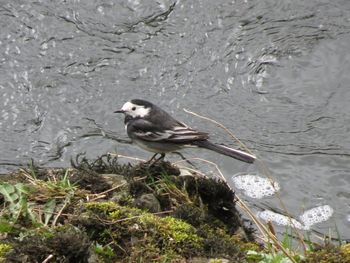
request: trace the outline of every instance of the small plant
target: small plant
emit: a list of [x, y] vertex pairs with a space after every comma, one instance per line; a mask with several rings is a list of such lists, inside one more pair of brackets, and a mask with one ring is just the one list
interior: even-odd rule
[[2, 183], [0, 186], [0, 192], [3, 196], [5, 201], [5, 208], [2, 210], [3, 218], [0, 222], [0, 232], [9, 232], [11, 228], [11, 224], [13, 224], [17, 222], [19, 218], [27, 219], [29, 218], [34, 224], [38, 223], [47, 225], [54, 212], [56, 205], [55, 199], [51, 199], [45, 203], [43, 211], [44, 217], [44, 222], [41, 221], [42, 213], [37, 211], [37, 205], [33, 202], [29, 202], [29, 197], [31, 193], [31, 189], [27, 186], [20, 183], [14, 185], [7, 183]]
[[[31, 169], [27, 170], [21, 170], [20, 175], [24, 177], [30, 184], [17, 183], [13, 184], [6, 182], [0, 184], [0, 194], [4, 196], [5, 205], [1, 212], [2, 212], [2, 221], [0, 221], [0, 231], [10, 232], [9, 225], [12, 225], [22, 218], [25, 221], [29, 219], [34, 225], [43, 225], [47, 226], [51, 223], [53, 227], [56, 223], [58, 218], [67, 205], [71, 202], [75, 195], [85, 196], [85, 192], [78, 189], [75, 185], [70, 183], [69, 178], [69, 173], [70, 169], [65, 170], [65, 173], [57, 177], [48, 177], [47, 181], [38, 179], [37, 171], [31, 165]], [[55, 219], [51, 218], [56, 214]]]
[[60, 178], [53, 177], [53, 179], [48, 178], [48, 181], [37, 181], [37, 185], [41, 186], [42, 189], [47, 191], [47, 193], [49, 197], [51, 193], [55, 198], [62, 196], [62, 198], [66, 196], [67, 194], [74, 195], [75, 191], [78, 189], [76, 185], [70, 183], [69, 177], [69, 173], [70, 169], [66, 169], [64, 176]]
[[292, 261], [285, 255], [281, 252], [273, 253], [268, 253], [253, 251], [248, 251], [247, 254], [247, 258], [251, 260], [254, 260], [254, 262], [265, 263], [291, 263], [294, 261]]
[[0, 185], [0, 192], [3, 196], [6, 204], [7, 204], [6, 208], [7, 208], [9, 212], [8, 214], [10, 217], [11, 221], [16, 222], [21, 215], [25, 217], [31, 214], [28, 207], [27, 197], [29, 193], [29, 191], [28, 187], [21, 183], [18, 183], [14, 185], [7, 183], [3, 183], [1, 184]]
[[44, 207], [44, 225], [47, 226], [54, 213], [56, 206], [56, 200], [54, 199], [52, 199], [47, 202], [46, 203]]
[[[281, 244], [285, 251], [287, 251], [287, 252], [289, 256], [288, 256], [281, 250], [277, 250], [269, 243], [267, 243], [267, 247], [265, 251], [257, 252], [259, 251], [249, 250], [247, 253], [247, 257], [251, 260], [262, 263], [287, 263], [300, 262], [300, 261], [303, 257], [299, 254], [297, 254], [293, 253], [293, 249], [292, 244], [293, 239], [291, 234], [292, 230], [287, 227], [284, 233], [283, 234], [283, 239], [281, 240]], [[274, 229], [270, 225], [270, 229], [272, 229], [272, 232], [275, 233]]]
[[100, 243], [96, 243], [94, 246], [94, 250], [96, 254], [103, 256], [101, 257], [111, 258], [115, 257], [115, 254], [113, 249], [108, 245], [104, 246], [99, 244]]

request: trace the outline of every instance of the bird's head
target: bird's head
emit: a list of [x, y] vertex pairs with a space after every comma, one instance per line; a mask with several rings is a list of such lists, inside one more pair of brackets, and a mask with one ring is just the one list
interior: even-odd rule
[[124, 104], [120, 110], [115, 111], [115, 113], [122, 113], [126, 115], [124, 116], [129, 116], [132, 118], [143, 118], [149, 114], [153, 106], [153, 104], [147, 101], [138, 99], [134, 99], [130, 101], [129, 101]]

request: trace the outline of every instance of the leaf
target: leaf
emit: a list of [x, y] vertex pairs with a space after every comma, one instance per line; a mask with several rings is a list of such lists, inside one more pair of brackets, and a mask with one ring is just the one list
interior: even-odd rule
[[25, 198], [20, 198], [18, 202], [16, 203], [14, 207], [10, 207], [11, 211], [12, 209], [13, 216], [15, 219], [16, 222], [20, 215], [26, 216], [28, 211], [27, 199]]
[[257, 261], [262, 259], [263, 257], [264, 256], [256, 251], [250, 250], [247, 253], [247, 258], [252, 260], [256, 260]]
[[0, 192], [4, 197], [6, 201], [13, 203], [14, 201], [12, 197], [11, 196], [15, 191], [15, 187], [13, 185], [6, 183], [4, 183], [0, 185]]
[[49, 222], [51, 218], [56, 207], [56, 200], [54, 199], [49, 200], [45, 205], [44, 210], [44, 224], [47, 225], [48, 225]]
[[28, 186], [27, 186], [22, 183], [17, 183], [15, 186], [16, 190], [21, 193], [28, 195], [29, 193], [29, 191]]
[[11, 193], [11, 198], [12, 202], [16, 201], [20, 199], [18, 194], [16, 193], [12, 194]]
[[26, 208], [25, 212], [27, 216], [28, 215], [34, 225], [35, 224], [40, 223], [40, 217], [32, 208], [35, 206], [31, 203], [26, 203]]

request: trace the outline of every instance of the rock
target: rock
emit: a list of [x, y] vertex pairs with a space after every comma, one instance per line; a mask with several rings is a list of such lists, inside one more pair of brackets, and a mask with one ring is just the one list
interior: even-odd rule
[[117, 174], [102, 174], [102, 177], [111, 185], [110, 189], [116, 188], [114, 189], [116, 190], [111, 191], [112, 195], [110, 198], [111, 201], [124, 204], [130, 203], [129, 200], [131, 197], [129, 193], [129, 184], [123, 175]]
[[143, 194], [139, 197], [135, 199], [134, 203], [136, 207], [143, 209], [146, 209], [153, 213], [156, 213], [161, 211], [161, 208], [160, 203], [156, 197], [155, 198], [154, 194], [148, 193], [150, 194]]
[[127, 185], [127, 181], [126, 181], [124, 176], [123, 175], [115, 174], [101, 174], [101, 176], [107, 180], [112, 186], [112, 188], [115, 187], [120, 186]]

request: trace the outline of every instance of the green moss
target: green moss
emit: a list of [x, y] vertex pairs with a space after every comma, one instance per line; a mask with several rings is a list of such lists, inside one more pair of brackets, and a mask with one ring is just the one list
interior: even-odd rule
[[143, 242], [136, 243], [131, 249], [129, 257], [127, 262], [173, 262], [186, 262], [185, 258], [175, 251], [171, 249], [165, 249], [160, 247], [159, 244], [155, 243], [152, 237], [146, 237]]
[[[130, 261], [143, 261], [148, 262], [155, 259], [164, 258], [164, 262], [185, 256], [200, 254], [202, 245], [202, 238], [196, 234], [196, 229], [192, 226], [182, 220], [171, 217], [160, 217], [140, 209], [120, 205], [110, 202], [93, 202], [84, 205], [90, 212], [91, 219], [97, 215], [99, 219], [96, 225], [94, 221], [80, 221], [91, 235], [94, 235], [95, 239], [103, 246], [112, 242], [111, 248], [117, 257], [125, 256], [126, 252], [129, 256]], [[97, 224], [102, 222], [103, 226]]]
[[340, 263], [338, 262], [346, 263], [350, 263], [350, 257], [349, 248], [347, 245], [339, 246], [341, 247], [330, 245], [326, 245], [326, 246], [320, 249], [315, 251], [308, 252], [307, 251], [305, 259], [301, 262], [306, 263]]
[[12, 248], [12, 246], [8, 244], [4, 243], [0, 243], [0, 262], [5, 262], [5, 257], [4, 259], [5, 254], [9, 252]]
[[215, 228], [208, 224], [204, 224], [198, 228], [197, 232], [203, 239], [203, 244], [204, 254], [208, 257], [225, 257], [229, 256], [231, 258], [236, 258], [238, 262], [244, 262], [246, 255], [245, 251], [241, 251], [240, 244], [244, 241], [238, 241], [238, 238], [229, 234], [225, 229], [219, 228]]
[[2, 217], [0, 217], [0, 233], [8, 233], [12, 231], [12, 227], [13, 227], [11, 223], [6, 219]]
[[222, 259], [212, 258], [214, 259], [210, 259], [209, 263], [223, 263], [223, 260]]
[[136, 208], [125, 206], [119, 206], [115, 211], [111, 212], [108, 214], [108, 218], [111, 220], [127, 220], [135, 218], [133, 217], [138, 217], [145, 213], [143, 210]]
[[350, 243], [343, 245], [340, 247], [340, 249], [346, 256], [350, 258]]
[[48, 236], [40, 235], [35, 235], [27, 236], [21, 239], [14, 240], [12, 244], [12, 248], [10, 252], [5, 255], [6, 262], [42, 262], [46, 259], [48, 255], [52, 254], [57, 262], [87, 262], [87, 258], [89, 257], [89, 248], [91, 243], [86, 234], [80, 230], [71, 226], [67, 225], [63, 227], [52, 229], [53, 235]]
[[237, 245], [242, 251], [250, 251], [252, 250], [257, 251], [261, 251], [262, 249], [263, 248], [256, 243], [254, 242], [248, 242], [240, 235], [233, 235], [227, 237], [226, 240]]
[[113, 222], [118, 220], [122, 221], [126, 221], [129, 225], [130, 223], [134, 224], [137, 223], [145, 227], [150, 227], [159, 232], [164, 238], [168, 238], [170, 240], [174, 243], [189, 242], [193, 242], [197, 243], [200, 242], [200, 238], [195, 234], [195, 228], [182, 220], [174, 218], [169, 216], [162, 218], [137, 208], [121, 206], [115, 203], [111, 202], [93, 202], [85, 204], [86, 208], [93, 211], [97, 212], [101, 212], [105, 213], [107, 219]]
[[90, 210], [102, 212], [106, 214], [110, 212], [115, 211], [117, 208], [118, 210], [119, 205], [113, 202], [107, 201], [109, 202], [92, 202], [86, 203], [84, 204], [86, 208]]
[[[244, 238], [231, 235], [239, 226], [238, 214], [232, 201], [233, 195], [232, 191], [221, 182], [213, 180], [206, 181], [188, 177], [171, 177], [160, 174], [155, 178], [145, 178], [141, 180], [136, 180], [134, 185], [131, 189], [136, 195], [151, 191], [155, 195], [161, 195], [169, 200], [162, 203], [167, 205], [161, 209], [175, 208], [177, 218], [169, 216], [165, 217], [160, 217], [140, 209], [121, 205], [111, 202], [93, 202], [85, 205], [92, 217], [97, 216], [98, 222], [92, 220], [85, 226], [98, 242], [104, 245], [111, 243], [119, 245], [111, 246], [115, 253], [117, 258], [127, 257], [130, 261], [140, 261], [149, 262], [157, 258], [163, 257], [165, 261], [195, 256], [218, 257], [234, 257], [241, 260], [245, 259], [246, 251], [259, 247], [254, 243], [246, 244]], [[213, 190], [216, 186], [220, 189], [213, 194], [207, 192]], [[141, 172], [143, 167], [138, 167], [138, 172]], [[220, 200], [215, 202], [211, 199]], [[229, 226], [225, 223], [229, 221]]]
[[153, 228], [159, 233], [163, 240], [165, 247], [173, 249], [182, 250], [181, 246], [187, 246], [187, 248], [191, 248], [190, 247], [199, 249], [202, 245], [202, 238], [197, 235], [194, 227], [187, 223], [179, 219], [174, 218], [169, 216], [168, 217], [160, 218], [151, 214], [145, 213], [140, 218], [140, 222], [145, 224], [149, 227]]

